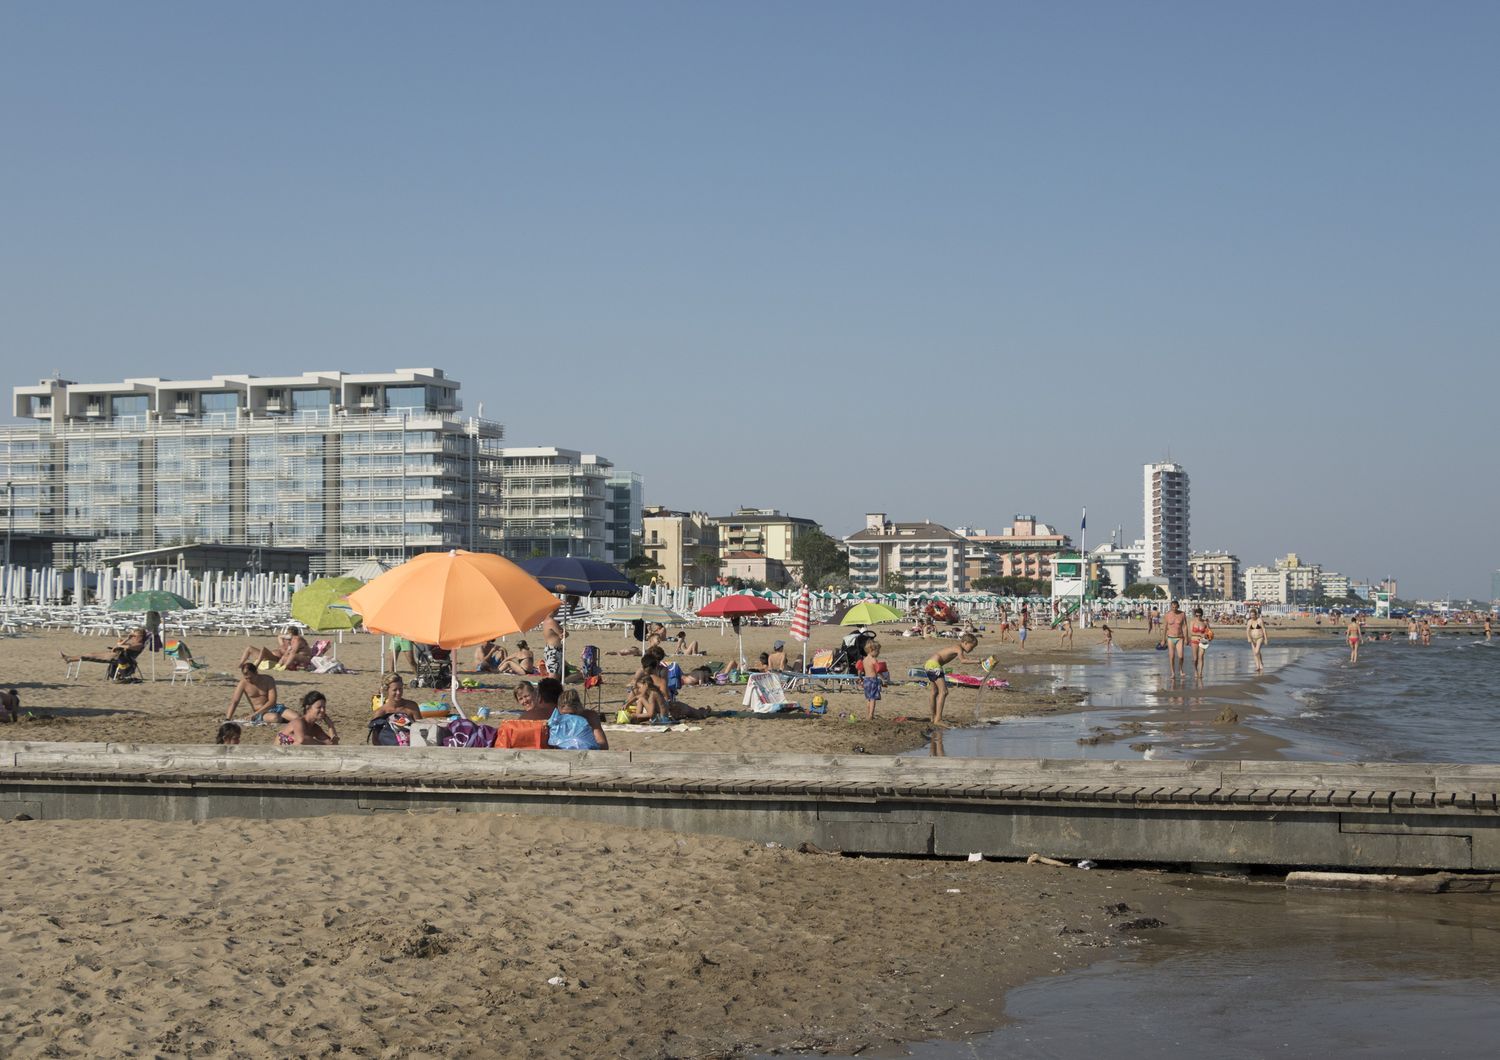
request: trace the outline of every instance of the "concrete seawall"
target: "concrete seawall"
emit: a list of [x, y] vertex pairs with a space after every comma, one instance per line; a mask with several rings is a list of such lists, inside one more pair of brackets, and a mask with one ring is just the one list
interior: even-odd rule
[[350, 747], [293, 749], [159, 745], [0, 743], [0, 812], [8, 817], [191, 820], [440, 811], [547, 814], [618, 824], [867, 853], [1022, 857], [1034, 852], [1065, 858], [1167, 863], [1203, 862], [1300, 868], [1500, 870], [1500, 766], [1258, 762], [1114, 762], [841, 756], [465, 750]]

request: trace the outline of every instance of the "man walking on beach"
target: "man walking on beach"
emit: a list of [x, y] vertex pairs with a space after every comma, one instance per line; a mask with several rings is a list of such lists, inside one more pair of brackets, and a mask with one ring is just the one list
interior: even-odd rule
[[1185, 674], [1184, 651], [1185, 630], [1187, 619], [1186, 614], [1181, 611], [1179, 600], [1173, 600], [1168, 611], [1163, 619], [1163, 630], [1167, 646], [1173, 682]]

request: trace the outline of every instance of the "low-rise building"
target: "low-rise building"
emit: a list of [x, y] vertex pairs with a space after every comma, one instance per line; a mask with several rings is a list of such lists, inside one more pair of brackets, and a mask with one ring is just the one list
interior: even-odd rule
[[783, 588], [791, 584], [792, 580], [786, 567], [781, 561], [771, 558], [760, 552], [738, 550], [734, 551], [721, 551], [721, 576], [726, 579], [737, 579], [762, 583], [771, 588]]
[[1232, 554], [1225, 551], [1193, 552], [1188, 561], [1194, 596], [1205, 599], [1231, 600], [1242, 598], [1244, 589], [1238, 558]]
[[719, 546], [723, 553], [748, 552], [758, 553], [780, 565], [792, 577], [800, 576], [800, 565], [794, 558], [794, 548], [800, 538], [819, 527], [813, 519], [792, 516], [771, 508], [737, 508], [731, 515], [715, 517]]
[[954, 593], [966, 591], [968, 583], [965, 561], [966, 539], [948, 528], [932, 522], [893, 522], [883, 513], [869, 513], [865, 528], [844, 538], [848, 550], [851, 579], [858, 588], [874, 590], [889, 585], [889, 575], [898, 574], [907, 591]]
[[1129, 587], [1139, 579], [1139, 561], [1130, 551], [1112, 543], [1106, 543], [1091, 550], [1092, 566], [1091, 578], [1098, 584], [1101, 594], [1121, 597]]
[[651, 577], [653, 581], [671, 587], [714, 584], [721, 575], [716, 525], [705, 512], [681, 512], [658, 506], [647, 506], [643, 508], [641, 549], [655, 563], [656, 568]]
[[1017, 514], [1010, 525], [993, 535], [984, 529], [963, 527], [958, 531], [965, 541], [965, 572], [970, 585], [982, 577], [1023, 577], [1038, 581], [1051, 581], [1053, 574], [1053, 563], [1060, 553], [1071, 550], [1071, 542], [1068, 536], [1041, 522], [1033, 515]]

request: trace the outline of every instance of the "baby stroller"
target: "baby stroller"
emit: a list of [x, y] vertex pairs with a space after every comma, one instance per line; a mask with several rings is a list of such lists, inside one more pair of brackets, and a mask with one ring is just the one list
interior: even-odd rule
[[417, 687], [445, 688], [450, 685], [452, 677], [452, 666], [451, 652], [446, 649], [417, 644], [413, 646], [416, 670], [413, 685]]
[[840, 646], [836, 651], [829, 669], [832, 673], [855, 673], [855, 663], [864, 658], [864, 647], [870, 641], [876, 639], [876, 634], [866, 629], [859, 629], [845, 637]]

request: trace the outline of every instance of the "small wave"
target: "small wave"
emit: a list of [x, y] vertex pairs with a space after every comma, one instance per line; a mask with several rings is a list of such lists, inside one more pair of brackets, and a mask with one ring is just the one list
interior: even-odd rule
[[1326, 716], [1325, 712], [1314, 710], [1307, 710], [1298, 714], [1298, 718], [1320, 718]]
[[1290, 692], [1291, 697], [1298, 702], [1310, 707], [1324, 698], [1333, 690], [1324, 686], [1312, 686], [1304, 688], [1295, 689]]

